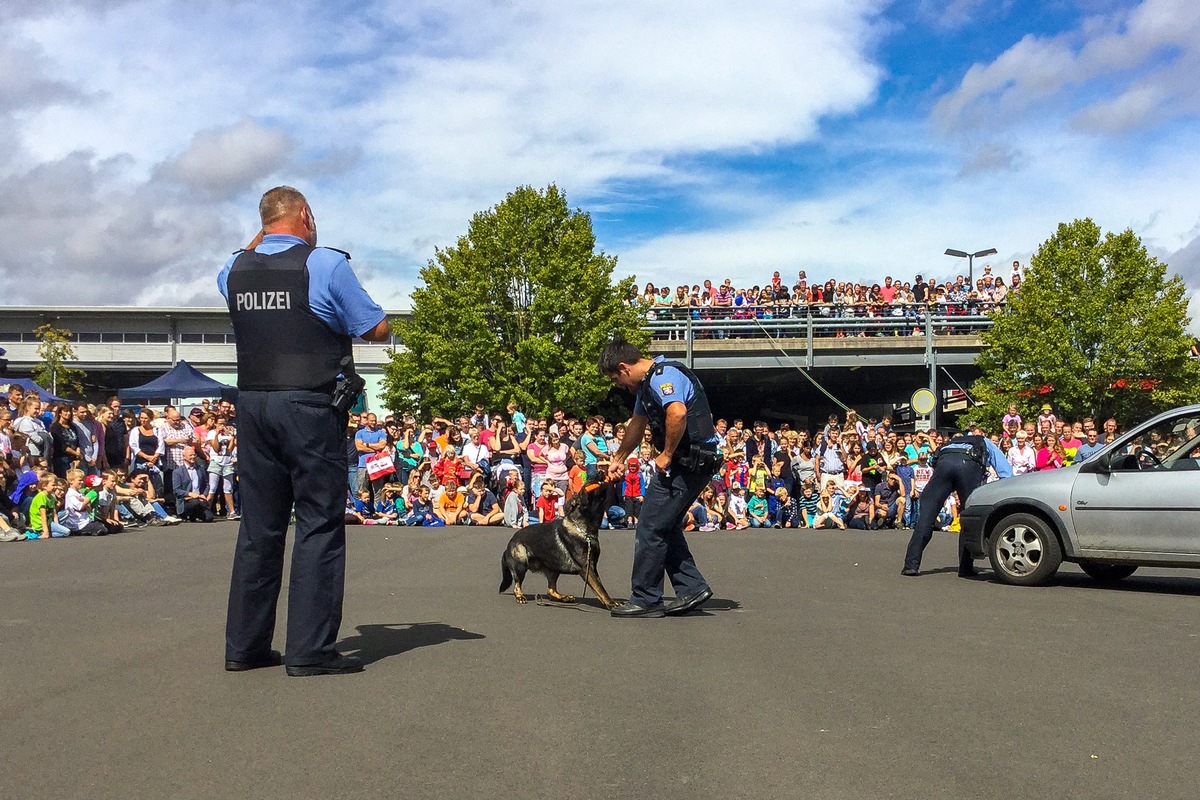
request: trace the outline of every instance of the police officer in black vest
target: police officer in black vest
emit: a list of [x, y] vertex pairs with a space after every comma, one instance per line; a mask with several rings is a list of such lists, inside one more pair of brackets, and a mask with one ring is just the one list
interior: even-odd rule
[[[956, 492], [960, 511], [971, 493], [985, 481], [989, 466], [995, 470], [999, 478], [1012, 477], [1011, 466], [1002, 451], [988, 438], [978, 431], [970, 435], [958, 435], [937, 450], [934, 457], [934, 472], [920, 496], [918, 519], [908, 546], [901, 575], [918, 576], [923, 551], [931, 539], [934, 525], [944, 503], [952, 492]], [[970, 577], [977, 574], [972, 560], [959, 539], [959, 577]]]
[[[657, 471], [645, 491], [645, 500], [637, 523], [630, 601], [610, 612], [614, 617], [658, 617], [688, 613], [710, 599], [713, 593], [691, 555], [682, 528], [686, 512], [715, 472], [718, 462], [717, 437], [705, 392], [695, 375], [682, 363], [644, 357], [636, 347], [624, 341], [615, 341], [606, 346], [599, 359], [599, 371], [618, 386], [637, 393], [633, 416], [627, 424], [619, 452], [612, 456], [608, 478], [618, 480], [625, 469], [626, 458], [640, 446], [648, 424], [658, 456], [655, 460]], [[663, 605], [663, 581], [664, 571], [674, 587], [675, 599]]]
[[[344, 507], [347, 489], [346, 414], [332, 405], [338, 377], [353, 374], [351, 342], [355, 336], [371, 342], [386, 341], [391, 332], [384, 311], [366, 294], [350, 267], [347, 253], [318, 247], [315, 217], [302, 193], [284, 185], [268, 191], [259, 203], [262, 231], [246, 249], [233, 255], [218, 277], [218, 285], [228, 304], [237, 341], [238, 383], [238, 445], [242, 514], [231, 581], [226, 634], [226, 670], [239, 671], [285, 664], [288, 676], [354, 673], [363, 669], [361, 660], [340, 655], [335, 648], [342, 616], [345, 561]], [[288, 598], [288, 617], [285, 656], [271, 649], [282, 574], [286, 534], [294, 504], [296, 520]]]

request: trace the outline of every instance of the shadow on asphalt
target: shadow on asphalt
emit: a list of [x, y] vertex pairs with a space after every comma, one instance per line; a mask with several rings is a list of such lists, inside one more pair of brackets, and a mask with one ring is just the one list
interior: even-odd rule
[[1140, 576], [1136, 574], [1123, 580], [1106, 582], [1094, 579], [1084, 574], [1060, 573], [1055, 576], [1051, 585], [1112, 592], [1123, 592], [1157, 594], [1168, 594], [1188, 596], [1200, 596], [1200, 581], [1191, 576]]
[[683, 617], [694, 617], [711, 616], [715, 613], [738, 611], [743, 610], [741, 605], [737, 600], [723, 599], [714, 597], [706, 602], [700, 608], [683, 615]]
[[422, 647], [437, 645], [456, 640], [473, 640], [484, 639], [484, 635], [437, 622], [419, 623], [373, 624], [356, 626], [358, 634], [344, 639], [338, 643], [338, 650], [362, 659], [365, 664], [370, 665], [388, 657], [395, 656]]

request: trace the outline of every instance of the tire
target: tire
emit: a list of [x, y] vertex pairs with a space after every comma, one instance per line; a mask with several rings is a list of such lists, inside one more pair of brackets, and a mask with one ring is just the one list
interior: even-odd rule
[[1117, 582], [1133, 574], [1138, 567], [1133, 565], [1098, 562], [1084, 562], [1079, 564], [1080, 568], [1088, 575], [1099, 582]]
[[1061, 546], [1055, 534], [1048, 524], [1040, 518], [1030, 514], [1018, 513], [1005, 517], [994, 527], [988, 540], [987, 550], [990, 562], [996, 577], [1002, 582], [1013, 585], [1031, 586], [1044, 584], [1052, 578], [1062, 562]]

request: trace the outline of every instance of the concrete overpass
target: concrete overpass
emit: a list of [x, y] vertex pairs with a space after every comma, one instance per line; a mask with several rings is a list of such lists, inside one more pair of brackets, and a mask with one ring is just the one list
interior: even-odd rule
[[[646, 325], [652, 336], [652, 350], [689, 363], [703, 377], [717, 415], [815, 422], [844, 404], [877, 416], [906, 401], [917, 388], [930, 387], [952, 404], [958, 386], [965, 388], [979, 375], [974, 363], [982, 347], [979, 332], [990, 324], [989, 318], [915, 314], [901, 318], [855, 318], [810, 316], [785, 319], [700, 320], [661, 313]], [[72, 331], [77, 366], [88, 373], [90, 391], [97, 398], [123, 386], [143, 384], [183, 359], [216, 379], [234, 384], [236, 360], [233, 331], [225, 308], [0, 307], [0, 346], [6, 348], [12, 374], [27, 375], [39, 361], [34, 330], [45, 323]], [[394, 340], [380, 344], [355, 343], [355, 360], [367, 381], [368, 400], [376, 408], [388, 351], [400, 345]], [[407, 317], [408, 310], [391, 310], [391, 317]]]

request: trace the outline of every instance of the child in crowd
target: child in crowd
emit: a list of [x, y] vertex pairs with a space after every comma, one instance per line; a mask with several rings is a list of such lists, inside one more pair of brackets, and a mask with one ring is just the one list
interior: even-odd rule
[[[750, 527], [756, 528], [769, 527], [771, 523], [768, 516], [769, 506], [765, 481], [761, 480], [755, 481], [752, 468], [752, 474], [751, 481], [756, 483], [752, 496], [747, 503], [747, 512]], [[755, 455], [753, 458], [761, 460], [761, 456]]]
[[582, 490], [586, 481], [585, 454], [581, 449], [573, 448], [570, 453], [573, 464], [568, 471], [568, 483], [565, 498], [569, 499]]
[[536, 507], [539, 522], [550, 522], [556, 519], [558, 515], [558, 497], [561, 492], [550, 482], [548, 481], [542, 484], [541, 493], [536, 503]]
[[833, 481], [829, 481], [818, 498], [816, 514], [812, 527], [818, 529], [832, 525], [845, 531], [846, 526], [842, 518], [844, 498]]
[[757, 496], [759, 489], [767, 490], [767, 482], [771, 476], [770, 472], [765, 465], [764, 457], [760, 454], [754, 454], [751, 459], [750, 465], [747, 472], [747, 480], [746, 484], [747, 490], [752, 496]]
[[510, 527], [523, 528], [529, 524], [528, 508], [524, 499], [526, 488], [524, 481], [516, 480], [510, 487], [506, 494], [504, 501], [504, 523]]
[[745, 487], [748, 481], [749, 469], [745, 462], [745, 451], [736, 448], [729, 453], [721, 472], [725, 485], [731, 489], [735, 484]]
[[649, 444], [643, 443], [639, 448], [639, 468], [642, 478], [642, 482], [643, 490], [649, 486], [651, 480], [657, 472], [657, 467], [654, 462], [655, 454], [653, 449]]
[[735, 483], [730, 486], [727, 507], [726, 528], [741, 530], [751, 526], [747, 517], [747, 503], [744, 497], [744, 487], [739, 483]]
[[124, 526], [120, 517], [117, 499], [115, 491], [116, 483], [116, 476], [114, 470], [107, 470], [100, 476], [101, 482], [97, 495], [97, 519], [107, 527], [110, 533], [118, 533], [124, 531]]
[[65, 511], [61, 519], [62, 524], [70, 531], [71, 535], [86, 536], [106, 535], [108, 532], [104, 525], [92, 519], [93, 505], [83, 493], [85, 477], [85, 473], [78, 469], [71, 469], [66, 472]]
[[49, 473], [42, 476], [38, 482], [38, 490], [33, 497], [29, 510], [29, 532], [26, 537], [43, 539], [68, 537], [70, 533], [69, 529], [60, 524], [57, 517], [58, 501], [56, 494], [57, 477]]
[[430, 486], [422, 485], [417, 491], [411, 506], [411, 511], [402, 523], [409, 526], [444, 527], [444, 523], [434, 513]]
[[362, 520], [362, 524], [370, 525], [379, 524], [385, 524], [382, 515], [378, 513], [371, 501], [369, 489], [361, 489], [352, 509]]
[[627, 461], [626, 469], [622, 484], [622, 504], [627, 516], [626, 521], [629, 527], [636, 526], [644, 498], [645, 482], [641, 474], [639, 458], [631, 457]]
[[790, 496], [787, 489], [781, 486], [776, 491], [776, 527], [789, 528], [796, 528], [805, 527], [799, 505], [795, 497]]
[[472, 524], [487, 526], [501, 524], [504, 520], [504, 512], [494, 493], [486, 487], [483, 476], [477, 474], [471, 481], [468, 491], [467, 500], [467, 508]]
[[815, 485], [812, 481], [806, 481], [802, 487], [800, 496], [796, 500], [800, 508], [800, 513], [801, 519], [804, 524], [800, 527], [815, 527], [814, 523], [817, 511], [819, 497]]
[[1022, 419], [1019, 413], [1016, 405], [1009, 405], [1007, 412], [1002, 419], [1002, 425], [1004, 430], [1010, 433], [1010, 435], [1015, 435], [1016, 431], [1021, 429], [1023, 425]]
[[398, 525], [400, 518], [405, 515], [405, 503], [402, 495], [404, 487], [399, 484], [389, 483], [384, 486], [381, 493], [381, 497], [377, 504], [376, 513], [381, 517], [384, 524]]

